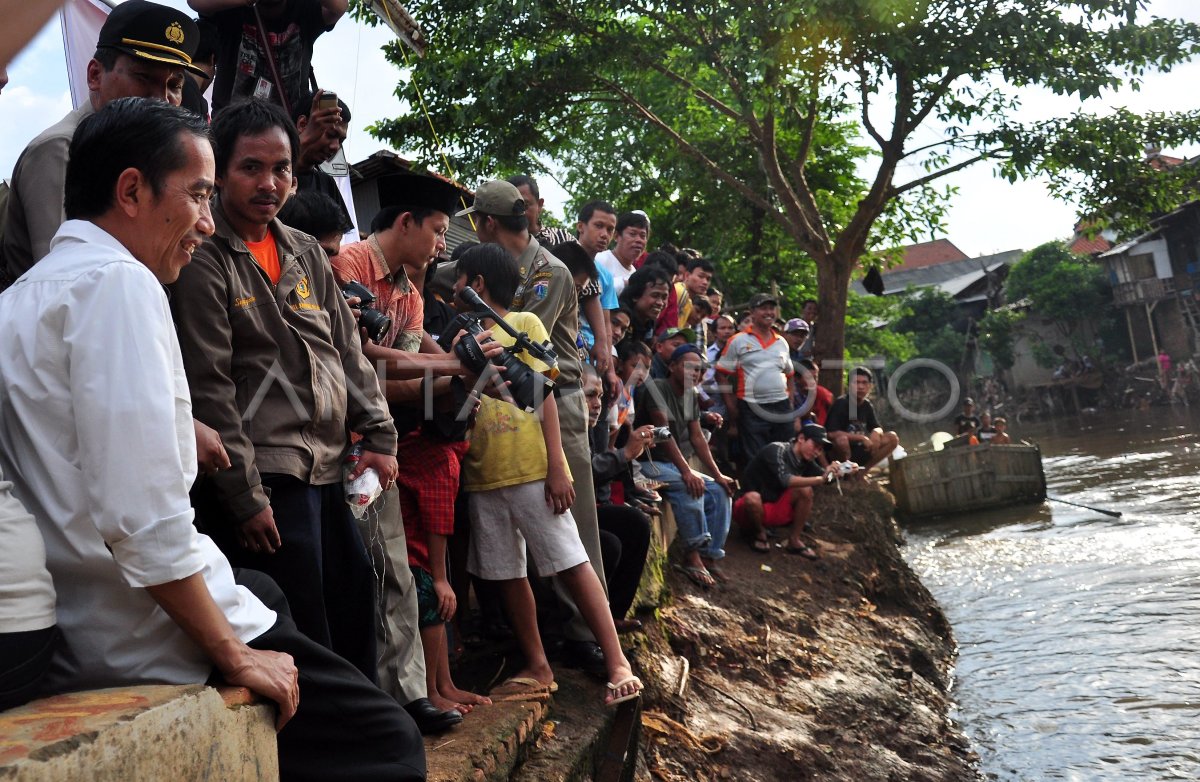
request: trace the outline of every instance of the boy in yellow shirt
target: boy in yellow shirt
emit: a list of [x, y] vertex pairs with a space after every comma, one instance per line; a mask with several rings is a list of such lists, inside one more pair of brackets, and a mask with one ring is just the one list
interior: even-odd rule
[[[610, 706], [639, 697], [642, 686], [621, 649], [604, 590], [585, 552], [570, 510], [575, 495], [562, 446], [555, 397], [547, 395], [537, 413], [527, 413], [508, 403], [487, 396], [482, 399], [470, 445], [462, 465], [461, 489], [469, 493], [471, 536], [468, 570], [481, 579], [497, 581], [527, 665], [493, 691], [491, 695], [519, 697], [557, 689], [538, 631], [534, 597], [527, 578], [526, 545], [541, 576], [559, 575], [603, 651], [608, 677], [606, 704]], [[467, 286], [517, 331], [526, 333], [535, 343], [549, 339], [545, 327], [534, 313], [507, 311], [521, 278], [510, 254], [497, 244], [483, 244], [468, 251], [458, 260], [454, 299]], [[522, 351], [518, 357], [537, 372], [550, 369]], [[497, 327], [492, 338], [508, 346], [515, 340]], [[483, 328], [495, 325], [485, 318]]]

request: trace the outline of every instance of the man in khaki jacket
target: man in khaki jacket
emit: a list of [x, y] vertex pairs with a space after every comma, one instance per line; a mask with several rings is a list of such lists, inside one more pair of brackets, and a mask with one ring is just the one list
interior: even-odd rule
[[350, 477], [373, 467], [386, 490], [396, 478], [396, 432], [371, 365], [362, 355], [353, 317], [336, 284], [323, 251], [311, 237], [283, 226], [274, 218], [290, 185], [298, 143], [294, 127], [281, 109], [256, 99], [229, 107], [214, 121], [218, 198], [212, 209], [217, 232], [199, 248], [172, 291], [172, 304], [197, 419], [219, 431], [233, 466], [205, 477], [192, 491], [199, 520], [234, 564], [267, 572], [281, 585], [300, 631], [354, 663], [372, 682], [376, 680], [372, 574], [364, 545], [344, 499], [341, 468], [350, 444], [347, 431], [361, 435], [362, 454]]

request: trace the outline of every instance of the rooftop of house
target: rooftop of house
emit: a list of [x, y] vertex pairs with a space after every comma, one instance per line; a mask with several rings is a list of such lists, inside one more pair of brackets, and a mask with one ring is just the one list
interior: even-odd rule
[[901, 248], [903, 252], [903, 258], [902, 263], [887, 270], [887, 272], [892, 272], [922, 268], [962, 260], [969, 257], [948, 239], [943, 238], [928, 242], [920, 243]]
[[[954, 295], [981, 277], [984, 271], [993, 271], [1002, 266], [1012, 266], [1024, 252], [1018, 249], [991, 255], [949, 261], [934, 265], [911, 269], [894, 268], [882, 273], [885, 296], [900, 293], [910, 287], [939, 287]], [[861, 295], [867, 294], [860, 281], [853, 281], [852, 290]]]

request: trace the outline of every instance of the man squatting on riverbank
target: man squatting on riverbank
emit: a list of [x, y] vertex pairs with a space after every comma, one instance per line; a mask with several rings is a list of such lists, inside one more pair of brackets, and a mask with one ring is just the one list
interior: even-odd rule
[[268, 576], [252, 571], [235, 572], [211, 540], [194, 529], [188, 490], [196, 475], [196, 441], [183, 361], [163, 286], [174, 281], [215, 228], [208, 203], [217, 177], [207, 124], [185, 110], [140, 99], [121, 99], [82, 121], [72, 141], [65, 183], [66, 217], [47, 255], [4, 294], [0, 320], [11, 344], [0, 356], [0, 463], [37, 521], [46, 542], [47, 563], [58, 590], [58, 623], [64, 634], [47, 679], [50, 691], [144, 683], [204, 683], [214, 672], [279, 704], [278, 734], [281, 774], [288, 779], [423, 779], [426, 768], [420, 736], [408, 715], [354, 666], [296, 630], [281, 591]]
[[803, 426], [801, 431], [789, 442], [772, 442], [763, 447], [753, 458], [742, 475], [742, 488], [746, 491], [733, 505], [733, 519], [753, 550], [759, 553], [768, 553], [770, 549], [767, 530], [790, 525], [791, 529], [785, 548], [787, 552], [814, 559], [819, 557], [804, 536], [812, 531], [810, 519], [813, 502], [813, 487], [833, 480], [838, 470], [836, 463], [823, 468], [816, 460], [824, 448], [832, 445], [823, 426], [809, 423]]

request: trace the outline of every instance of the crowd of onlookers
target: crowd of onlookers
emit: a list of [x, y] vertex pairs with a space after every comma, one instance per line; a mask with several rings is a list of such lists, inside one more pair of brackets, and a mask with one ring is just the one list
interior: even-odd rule
[[[352, 225], [335, 180], [321, 169], [345, 140], [351, 107], [312, 83], [312, 43], [346, 11], [345, 0], [191, 0], [201, 20], [144, 0], [127, 0], [109, 14], [87, 73], [91, 99], [33, 140], [16, 163], [0, 249], [9, 288], [0, 297], [0, 326], [9, 339], [0, 367], [0, 585], [0, 709], [47, 692], [145, 682], [189, 683], [224, 678], [278, 703], [281, 772], [288, 779], [409, 779], [426, 773], [420, 734], [447, 731], [497, 700], [537, 699], [557, 690], [551, 660], [591, 672], [606, 682], [605, 704], [616, 707], [642, 692], [618, 637], [642, 627], [631, 613], [650, 545], [652, 518], [670, 509], [678, 532], [676, 568], [701, 589], [724, 583], [727, 536], [736, 527], [750, 551], [766, 555], [780, 529], [783, 551], [819, 558], [811, 513], [814, 486], [871, 469], [898, 445], [874, 416], [872, 371], [855, 367], [840, 399], [820, 384], [817, 301], [796, 302], [788, 313], [770, 292], [730, 302], [712, 284], [717, 269], [699, 251], [651, 245], [651, 217], [595, 198], [580, 206], [573, 232], [545, 224], [537, 182], [526, 175], [482, 183], [467, 206], [455, 184], [436, 176], [399, 173], [377, 179], [380, 208], [356, 242], [341, 241]], [[456, 686], [453, 662], [464, 644], [506, 638], [518, 644], [523, 662], [485, 696]], [[453, 217], [468, 218], [479, 240], [446, 250]]]

